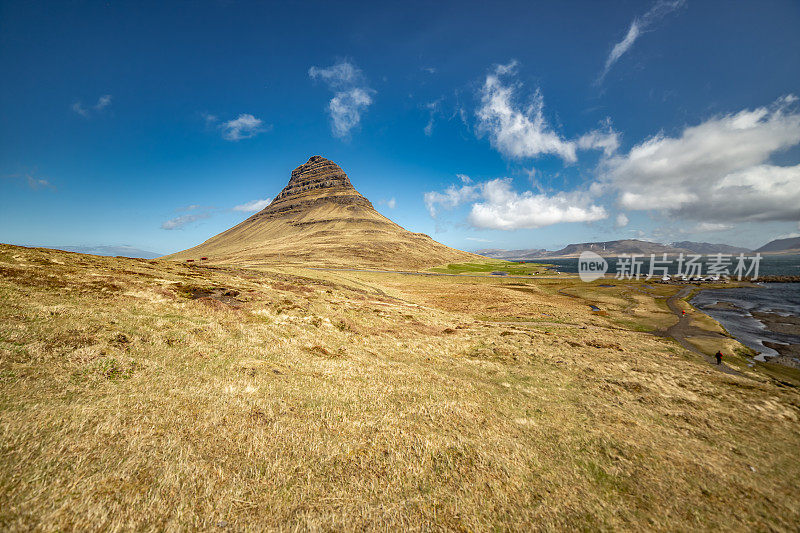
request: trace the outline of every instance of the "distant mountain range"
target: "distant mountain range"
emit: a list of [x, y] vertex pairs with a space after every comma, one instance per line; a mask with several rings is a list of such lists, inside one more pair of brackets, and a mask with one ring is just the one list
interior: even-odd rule
[[[600, 255], [609, 257], [634, 254], [642, 255], [659, 254], [698, 254], [705, 255], [721, 253], [726, 254], [755, 253], [750, 249], [723, 244], [686, 241], [674, 242], [670, 244], [664, 244], [632, 239], [571, 244], [559, 250], [551, 251], [544, 249], [525, 249], [519, 250], [485, 249], [474, 252], [487, 257], [506, 260], [521, 260], [569, 258], [578, 257], [584, 250], [592, 251]], [[783, 254], [800, 253], [800, 238], [791, 238], [775, 240], [754, 251], [764, 254]]]
[[724, 244], [715, 244], [702, 242], [680, 241], [671, 243], [671, 246], [683, 250], [687, 250], [696, 254], [700, 254], [704, 255], [721, 253], [724, 254], [730, 254], [749, 253], [753, 251], [746, 248], [732, 246]]
[[493, 249], [483, 249], [475, 252], [477, 254], [498, 259], [509, 260], [523, 260], [540, 258], [550, 253], [545, 249], [529, 249], [515, 250]]
[[755, 251], [761, 253], [776, 253], [781, 254], [800, 253], [800, 237], [796, 237], [792, 238], [778, 239], [770, 242]]
[[72, 252], [103, 256], [119, 256], [135, 258], [153, 259], [159, 257], [164, 254], [142, 250], [129, 246], [116, 246], [98, 245], [96, 246], [48, 246], [48, 248]]

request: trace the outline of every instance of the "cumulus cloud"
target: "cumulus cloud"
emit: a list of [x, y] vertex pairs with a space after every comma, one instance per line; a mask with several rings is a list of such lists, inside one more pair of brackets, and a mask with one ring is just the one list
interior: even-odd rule
[[613, 131], [609, 125], [605, 130], [594, 130], [578, 138], [577, 143], [577, 147], [584, 150], [594, 149], [603, 151], [604, 156], [608, 157], [615, 153], [618, 149], [620, 144], [618, 133]]
[[468, 219], [474, 227], [505, 230], [538, 228], [564, 222], [589, 222], [603, 219], [608, 216], [605, 208], [592, 204], [590, 195], [578, 191], [557, 193], [553, 195], [536, 194], [531, 191], [526, 191], [520, 194], [512, 189], [510, 178], [490, 180], [482, 186], [482, 201], [473, 205]]
[[432, 218], [436, 217], [438, 205], [445, 209], [452, 209], [467, 202], [475, 200], [480, 197], [481, 189], [481, 185], [465, 185], [458, 187], [455, 185], [451, 185], [442, 192], [434, 191], [424, 193], [424, 202]]
[[307, 71], [312, 80], [322, 80], [334, 94], [329, 103], [328, 108], [330, 114], [332, 131], [333, 135], [340, 138], [345, 138], [349, 136], [351, 131], [359, 125], [364, 112], [372, 103], [372, 95], [376, 92], [368, 87], [362, 71], [350, 61], [341, 61], [327, 68], [313, 66]]
[[250, 114], [241, 114], [236, 118], [223, 123], [220, 126], [223, 138], [230, 141], [237, 141], [253, 137], [264, 130], [264, 125], [262, 120], [257, 118]]
[[626, 214], [622, 213], [619, 213], [616, 218], [615, 227], [620, 228], [627, 226], [629, 222], [629, 219]]
[[166, 221], [161, 224], [161, 229], [168, 230], [174, 230], [181, 229], [189, 224], [201, 219], [209, 218], [210, 214], [206, 213], [197, 213], [199, 214], [182, 215]]
[[99, 113], [111, 105], [112, 97], [111, 95], [101, 95], [95, 104], [87, 107], [83, 105], [81, 101], [74, 102], [71, 109], [76, 113], [88, 119], [93, 113]]
[[394, 197], [389, 200], [388, 199], [387, 206], [391, 209], [395, 209], [396, 207], [396, 200]]
[[686, 3], [685, 0], [678, 0], [666, 1], [662, 0], [655, 3], [652, 8], [641, 17], [633, 20], [624, 38], [613, 46], [607, 58], [602, 72], [597, 81], [601, 84], [611, 68], [633, 45], [640, 36], [654, 23], [667, 14], [679, 8]]
[[468, 219], [471, 225], [478, 228], [507, 230], [537, 228], [563, 222], [589, 222], [603, 219], [608, 216], [605, 208], [593, 204], [590, 195], [582, 191], [562, 192], [550, 195], [542, 193], [538, 194], [531, 191], [517, 192], [513, 189], [509, 177], [475, 184], [451, 185], [442, 192], [434, 191], [425, 193], [424, 200], [431, 216], [436, 218], [437, 208], [452, 209], [468, 202], [473, 202]]
[[265, 208], [271, 203], [271, 199], [261, 199], [255, 200], [242, 204], [236, 206], [232, 208], [233, 211], [244, 212], [256, 212], [260, 211]]
[[588, 133], [575, 140], [566, 139], [551, 128], [544, 115], [544, 99], [539, 89], [534, 93], [532, 103], [526, 107], [519, 106], [515, 99], [515, 94], [520, 85], [516, 83], [504, 83], [502, 76], [512, 75], [516, 72], [517, 62], [513, 61], [505, 65], [498, 65], [487, 76], [481, 91], [481, 104], [476, 113], [478, 119], [477, 130], [479, 135], [487, 135], [492, 146], [505, 156], [518, 159], [525, 158], [534, 158], [544, 155], [556, 155], [569, 164], [577, 161], [577, 150], [601, 150], [607, 155], [612, 154], [619, 146], [618, 136], [608, 125], [604, 131], [597, 130]]
[[602, 165], [600, 188], [610, 187], [618, 192], [619, 205], [628, 210], [657, 210], [674, 216], [711, 223], [726, 224], [749, 221], [797, 221], [800, 217], [800, 165], [779, 166], [770, 162], [771, 156], [800, 144], [800, 113], [790, 108], [797, 98], [790, 94], [769, 106], [711, 118], [695, 126], [686, 127], [679, 136], [674, 137], [658, 134], [633, 147], [629, 152], [608, 158]]

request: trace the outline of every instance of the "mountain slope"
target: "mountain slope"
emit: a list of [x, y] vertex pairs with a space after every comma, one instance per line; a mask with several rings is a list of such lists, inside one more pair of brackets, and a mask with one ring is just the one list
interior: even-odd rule
[[177, 260], [208, 258], [211, 263], [251, 265], [277, 262], [324, 266], [365, 267], [392, 269], [419, 269], [450, 262], [476, 260], [478, 256], [442, 245], [424, 234], [410, 232], [377, 212], [369, 201], [355, 190], [347, 176], [338, 165], [320, 156], [314, 156], [294, 170], [287, 185], [266, 208], [234, 227], [193, 248], [164, 257]]
[[540, 258], [549, 253], [546, 249], [519, 249], [515, 250], [495, 249], [482, 249], [476, 251], [477, 254], [487, 257], [504, 260], [515, 260], [519, 261], [523, 260]]
[[800, 252], [800, 237], [795, 237], [793, 238], [777, 239], [768, 243], [756, 250], [756, 252], [763, 253], [796, 253]]
[[696, 254], [708, 255], [721, 253], [722, 254], [732, 254], [749, 253], [753, 251], [750, 249], [723, 244], [701, 242], [683, 241], [678, 242], [674, 242], [670, 245]]

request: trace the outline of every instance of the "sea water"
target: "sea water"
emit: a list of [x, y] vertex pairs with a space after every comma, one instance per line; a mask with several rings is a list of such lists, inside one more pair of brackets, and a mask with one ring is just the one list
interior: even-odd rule
[[[800, 255], [762, 255], [759, 265], [759, 276], [772, 276], [777, 275], [800, 276]], [[553, 265], [554, 270], [569, 273], [578, 273], [578, 259], [548, 259], [544, 258], [529, 261]], [[614, 275], [618, 270], [619, 257], [607, 257], [608, 266], [607, 275]], [[650, 266], [650, 255], [645, 256], [638, 256], [637, 260], [643, 261], [640, 272], [645, 277], [649, 272]], [[670, 264], [656, 266], [669, 266], [669, 274], [676, 275], [678, 266], [677, 256], [669, 256]], [[700, 263], [702, 267], [702, 275], [706, 275], [708, 263], [713, 256], [703, 255]], [[749, 267], [754, 253], [745, 254], [746, 261], [745, 266]], [[737, 260], [737, 256], [733, 256], [731, 271], [732, 276]], [[663, 259], [656, 253], [656, 261]], [[661, 277], [662, 273], [658, 270], [657, 277]]]
[[[764, 345], [762, 341], [768, 341], [785, 344], [800, 344], [800, 335], [793, 335], [771, 331], [760, 321], [753, 316], [753, 312], [775, 313], [784, 316], [800, 316], [800, 283], [764, 283], [759, 286], [701, 290], [690, 302], [697, 308], [715, 319], [732, 335], [743, 344], [760, 353], [755, 359], [763, 361], [765, 357], [779, 355], [776, 351]], [[717, 303], [728, 303], [732, 306], [716, 307]]]

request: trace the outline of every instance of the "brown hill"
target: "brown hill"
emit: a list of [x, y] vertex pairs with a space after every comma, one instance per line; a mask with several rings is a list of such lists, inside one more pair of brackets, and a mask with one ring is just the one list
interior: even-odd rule
[[756, 252], [767, 254], [795, 254], [800, 253], [800, 237], [795, 237], [793, 238], [788, 238], [773, 240], [756, 250]]
[[483, 259], [475, 255], [448, 247], [435, 241], [425, 234], [409, 232], [376, 211], [368, 199], [357, 192], [344, 172], [338, 165], [320, 156], [314, 156], [293, 171], [289, 182], [267, 207], [236, 226], [209, 239], [200, 245], [164, 257], [172, 260], [199, 259], [206, 256], [211, 263], [250, 265], [277, 263], [299, 263], [314, 266], [368, 267], [396, 270], [427, 268], [445, 263]]

